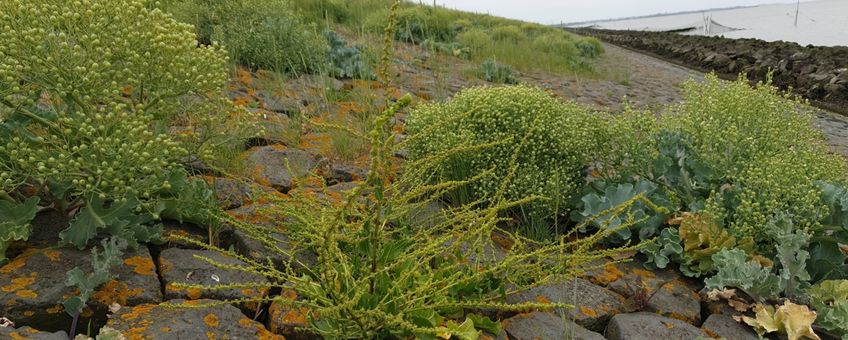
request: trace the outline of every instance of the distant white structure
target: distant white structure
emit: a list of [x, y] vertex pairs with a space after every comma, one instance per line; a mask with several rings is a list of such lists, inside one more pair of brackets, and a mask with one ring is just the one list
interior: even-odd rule
[[711, 15], [705, 15], [702, 20], [686, 25], [676, 27], [658, 28], [653, 29], [649, 28], [643, 29], [647, 31], [652, 31], [673, 32], [688, 35], [702, 35], [706, 36], [717, 35], [732, 31], [739, 30], [739, 28], [735, 28], [723, 25], [713, 20]]
[[719, 10], [710, 10], [709, 16], [695, 12], [626, 19], [589, 22], [565, 26], [574, 27], [586, 27], [621, 30], [670, 31], [688, 34], [723, 36], [729, 38], [754, 38], [770, 41], [780, 40], [797, 42], [802, 45], [837, 46], [848, 46], [848, 0], [819, 0], [798, 2]]

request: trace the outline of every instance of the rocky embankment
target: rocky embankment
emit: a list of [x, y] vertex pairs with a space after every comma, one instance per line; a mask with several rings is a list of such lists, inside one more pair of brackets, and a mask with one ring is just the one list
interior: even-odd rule
[[730, 39], [719, 37], [689, 36], [674, 33], [585, 29], [577, 29], [576, 33], [593, 36], [610, 43], [653, 54], [687, 66], [705, 71], [715, 71], [721, 76], [734, 78], [740, 73], [746, 73], [751, 81], [761, 81], [766, 79], [769, 70], [773, 70], [774, 83], [782, 89], [792, 88], [794, 93], [802, 95], [818, 106], [848, 115], [848, 47], [833, 47], [803, 46], [789, 42], [770, 42], [754, 39]]

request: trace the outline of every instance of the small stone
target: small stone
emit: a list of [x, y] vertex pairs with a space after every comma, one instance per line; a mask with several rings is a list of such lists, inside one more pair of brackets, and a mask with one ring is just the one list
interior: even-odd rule
[[324, 172], [324, 177], [329, 185], [364, 180], [367, 176], [367, 169], [351, 165], [343, 164], [331, 164], [328, 170]]
[[[91, 272], [91, 252], [72, 249], [40, 249], [30, 248], [6, 265], [0, 268], [0, 306], [4, 307], [3, 315], [19, 325], [25, 325], [49, 332], [65, 330], [70, 326], [72, 319], [64, 310], [62, 302], [77, 294], [77, 288], [66, 286], [67, 272], [76, 267], [87, 273]], [[122, 306], [132, 306], [147, 303], [157, 303], [163, 300], [154, 262], [147, 248], [142, 246], [135, 250], [126, 252], [120, 265], [112, 269], [112, 273], [115, 277], [99, 287], [92, 295], [79, 320], [80, 324], [88, 324], [90, 320], [95, 329], [105, 323], [109, 306], [116, 303]]]
[[237, 179], [214, 177], [205, 177], [205, 181], [213, 187], [216, 199], [222, 209], [227, 210], [237, 208], [247, 203], [251, 200], [251, 186]]
[[[224, 265], [238, 267], [247, 265], [240, 260], [223, 255], [218, 252], [209, 250], [192, 250], [172, 248], [161, 251], [159, 258], [159, 265], [162, 282], [165, 288], [165, 299], [186, 299], [190, 300], [211, 299], [224, 301], [249, 298], [262, 298], [268, 294], [268, 289], [264, 287], [237, 289], [226, 289], [204, 290], [197, 288], [183, 288], [175, 286], [176, 283], [210, 286], [244, 283], [268, 284], [268, 280], [257, 274], [245, 272], [235, 269], [225, 269], [219, 268], [208, 262], [195, 257], [196, 256], [203, 257]], [[258, 302], [247, 302], [239, 306], [247, 314], [252, 315], [258, 310]]]
[[321, 158], [299, 149], [289, 149], [280, 145], [272, 145], [253, 148], [247, 151], [246, 164], [251, 178], [261, 185], [272, 187], [281, 192], [285, 193], [292, 189], [293, 183], [293, 179], [304, 176], [320, 165]]
[[52, 333], [44, 332], [28, 327], [23, 327], [16, 329], [8, 327], [0, 327], [0, 338], [7, 339], [18, 339], [41, 340], [67, 340], [69, 335], [64, 331], [57, 331]]
[[647, 302], [647, 311], [655, 312], [659, 314], [684, 321], [693, 324], [699, 324], [701, 320], [701, 306], [698, 294], [683, 284], [677, 281], [672, 281], [663, 285], [655, 291]]
[[577, 324], [590, 330], [597, 331], [603, 330], [607, 321], [614, 315], [625, 310], [624, 298], [617, 294], [583, 279], [576, 278], [563, 282], [550, 284], [535, 287], [526, 291], [511, 295], [506, 297], [506, 302], [512, 304], [527, 302], [546, 303], [561, 303], [571, 304], [576, 307], [565, 311], [566, 315]]
[[706, 333], [700, 329], [683, 321], [662, 316], [654, 313], [641, 312], [639, 313], [619, 314], [612, 317], [606, 329], [605, 334], [608, 340], [645, 340], [668, 339], [695, 339], [698, 337], [707, 337]]
[[756, 340], [760, 338], [751, 328], [736, 321], [731, 316], [718, 314], [714, 314], [709, 316], [701, 327], [702, 330], [712, 337], [736, 340]]
[[[192, 308], [191, 305], [200, 305], [218, 302], [213, 300], [197, 300], [193, 301], [177, 300], [172, 300], [167, 302], [170, 306], [162, 304], [149, 304], [137, 306], [133, 308], [125, 308], [109, 318], [107, 326], [119, 332], [129, 339], [158, 339], [169, 340], [192, 339], [274, 339], [283, 340], [283, 337], [271, 333], [260, 323], [250, 319], [241, 313], [239, 309], [231, 305], [220, 305], [213, 307]], [[179, 308], [184, 304], [187, 308]]]
[[520, 314], [504, 321], [504, 329], [510, 340], [533, 340], [537, 339], [556, 340], [604, 340], [604, 337], [600, 334], [586, 329], [574, 323], [566, 317], [564, 318], [552, 313], [537, 312], [526, 314]]

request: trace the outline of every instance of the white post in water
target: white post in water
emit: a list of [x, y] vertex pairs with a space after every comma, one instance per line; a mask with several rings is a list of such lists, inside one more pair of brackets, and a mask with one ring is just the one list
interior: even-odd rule
[[797, 29], [798, 20], [798, 17], [800, 5], [800, 0], [798, 0], [796, 4], [796, 11], [794, 25]]

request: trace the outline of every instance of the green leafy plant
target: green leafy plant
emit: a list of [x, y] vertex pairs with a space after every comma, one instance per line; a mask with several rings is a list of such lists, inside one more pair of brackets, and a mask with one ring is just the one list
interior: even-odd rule
[[[460, 181], [481, 177], [464, 188], [469, 195], [464, 195], [472, 202], [491, 196], [497, 189], [508, 172], [514, 143], [528, 137], [526, 149], [517, 159], [518, 172], [504, 194], [511, 199], [536, 195], [546, 196], [552, 202], [568, 202], [578, 189], [581, 170], [591, 159], [590, 151], [601, 125], [588, 110], [574, 103], [562, 103], [540, 90], [521, 85], [504, 87], [482, 87], [465, 89], [448, 102], [418, 106], [410, 115], [408, 122], [410, 160], [414, 161], [433, 155], [443, 155], [436, 176], [428, 178], [434, 181]], [[536, 202], [522, 208], [526, 217], [549, 218], [553, 212], [555, 205]], [[444, 153], [462, 145], [474, 145], [478, 147], [489, 147], [486, 152], [479, 152], [474, 147], [464, 152]]]
[[518, 84], [519, 82], [517, 73], [508, 65], [501, 64], [494, 60], [487, 60], [480, 65], [478, 72], [481, 78], [490, 82], [504, 84]]
[[757, 261], [750, 259], [749, 255], [744, 251], [739, 249], [723, 249], [711, 257], [718, 271], [715, 276], [705, 279], [706, 289], [723, 289], [727, 287], [735, 287], [742, 290], [750, 296], [756, 299], [767, 298], [777, 296], [781, 290], [780, 283], [780, 278], [773, 274], [769, 268], [765, 268]]
[[676, 228], [670, 227], [662, 230], [657, 238], [652, 242], [646, 244], [639, 250], [648, 257], [645, 265], [649, 268], [665, 268], [672, 262], [682, 263], [683, 248], [680, 237]]
[[826, 280], [810, 288], [809, 293], [813, 304], [818, 314], [817, 324], [827, 330], [836, 334], [844, 339], [848, 336], [848, 280]]
[[39, 197], [32, 197], [21, 203], [17, 203], [12, 201], [0, 200], [0, 231], [0, 264], [5, 264], [8, 260], [5, 255], [7, 248], [11, 242], [16, 241], [26, 240], [29, 236], [31, 229], [30, 223], [34, 218], [38, 210]]
[[[593, 181], [586, 186], [591, 192], [583, 196], [580, 203], [576, 205], [580, 210], [576, 210], [571, 213], [572, 220], [582, 223], [590, 219], [596, 219], [591, 225], [598, 227], [605, 225], [609, 227], [616, 228], [628, 218], [633, 218], [641, 222], [633, 225], [639, 240], [646, 241], [655, 235], [666, 219], [667, 210], [657, 211], [654, 206], [638, 204], [632, 206], [626, 217], [618, 216], [608, 216], [600, 215], [600, 218], [594, 218], [604, 211], [607, 211], [637, 196], [642, 195], [649, 197], [654, 204], [662, 204], [659, 202], [668, 201], [657, 192], [657, 186], [648, 181], [639, 181], [634, 185], [629, 183], [610, 185], [603, 181]], [[623, 243], [635, 239], [632, 229], [628, 228], [619, 230], [615, 237], [608, 240], [614, 243]]]
[[348, 44], [343, 37], [334, 31], [328, 30], [324, 34], [329, 44], [328, 57], [330, 61], [329, 74], [334, 77], [342, 79], [375, 79], [376, 77], [372, 67], [368, 62], [364, 54], [365, 50], [364, 47], [355, 44], [349, 47]]
[[62, 303], [66, 312], [74, 318], [73, 324], [70, 333], [71, 338], [75, 336], [78, 317], [86, 305], [88, 300], [98, 287], [103, 284], [114, 278], [114, 276], [111, 272], [111, 268], [120, 264], [121, 257], [127, 246], [126, 240], [119, 238], [112, 238], [102, 240], [102, 249], [99, 253], [96, 249], [92, 249], [92, 268], [91, 272], [87, 273], [83, 271], [78, 267], [74, 268], [68, 272], [68, 277], [66, 281], [66, 286], [79, 288], [80, 294], [69, 298]]
[[741, 249], [752, 255], [753, 251], [753, 241], [750, 237], [738, 240], [727, 230], [715, 222], [709, 215], [701, 214], [685, 214], [681, 219], [679, 227], [679, 233], [683, 246], [683, 255], [681, 263], [681, 269], [686, 275], [695, 277], [710, 273], [717, 269], [712, 259], [713, 255], [724, 249]]

